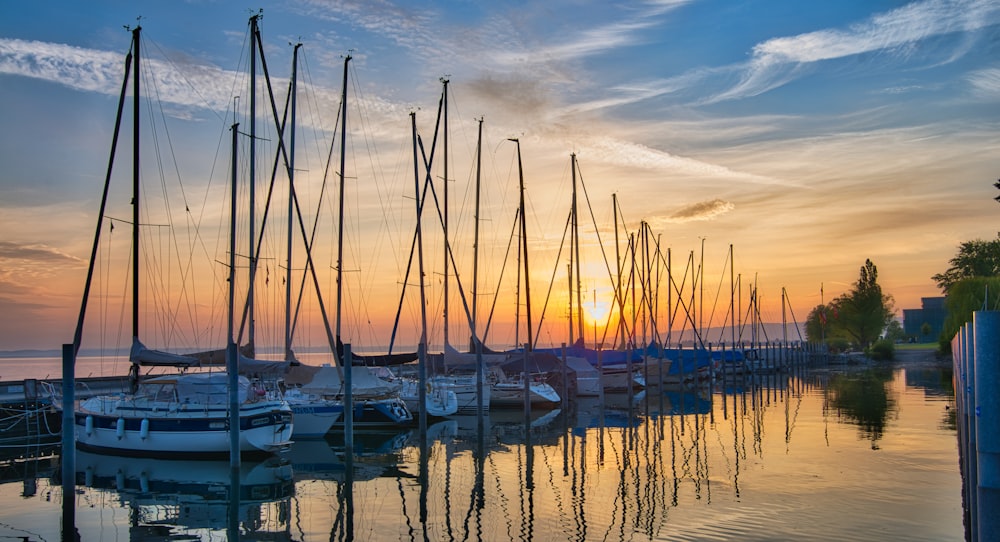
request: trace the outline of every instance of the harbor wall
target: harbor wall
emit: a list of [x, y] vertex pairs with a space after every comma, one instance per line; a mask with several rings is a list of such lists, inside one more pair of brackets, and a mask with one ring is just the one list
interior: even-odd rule
[[997, 392], [1000, 387], [1000, 311], [975, 311], [971, 322], [961, 328], [952, 340], [955, 385], [956, 421], [959, 443], [959, 457], [963, 483], [963, 498], [965, 517], [966, 539], [972, 542], [1000, 540], [1000, 396]]

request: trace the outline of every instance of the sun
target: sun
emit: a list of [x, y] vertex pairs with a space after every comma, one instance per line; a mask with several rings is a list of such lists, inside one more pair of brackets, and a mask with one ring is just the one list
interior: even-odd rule
[[593, 301], [589, 303], [583, 303], [583, 309], [585, 317], [585, 324], [590, 327], [595, 326], [603, 327], [607, 322], [608, 317], [611, 312], [612, 304], [608, 301]]

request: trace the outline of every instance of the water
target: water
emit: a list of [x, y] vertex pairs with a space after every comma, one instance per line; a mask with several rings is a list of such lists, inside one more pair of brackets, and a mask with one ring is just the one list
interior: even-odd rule
[[[342, 439], [297, 442], [281, 461], [244, 461], [238, 500], [234, 499], [228, 462], [152, 461], [77, 454], [75, 526], [82, 540], [170, 539], [225, 540], [239, 533], [243, 540], [530, 540], [965, 540], [950, 370], [943, 366], [909, 365], [884, 370], [803, 370], [700, 393], [655, 393], [608, 396], [605, 409], [593, 400], [581, 400], [573, 410], [534, 412], [527, 430], [523, 413], [492, 411], [481, 439], [475, 415], [443, 421], [429, 427], [424, 454], [416, 430], [357, 434], [352, 469], [347, 466]], [[5, 471], [0, 489], [0, 538], [59, 540], [64, 498], [56, 459], [18, 464]]]

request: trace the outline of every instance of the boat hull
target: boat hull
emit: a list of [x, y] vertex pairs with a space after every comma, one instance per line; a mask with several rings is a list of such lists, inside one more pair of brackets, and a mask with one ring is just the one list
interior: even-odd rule
[[[523, 384], [518, 382], [503, 383], [494, 383], [491, 389], [491, 406], [497, 408], [521, 408], [524, 404], [524, 391]], [[529, 402], [532, 407], [543, 408], [553, 408], [561, 405], [561, 399], [557, 392], [549, 385], [541, 382], [531, 382], [529, 388]]]
[[[450, 391], [455, 394], [459, 413], [474, 413], [478, 411], [478, 395], [475, 375], [462, 376], [449, 375], [451, 376], [436, 376], [429, 378], [433, 386]], [[491, 403], [491, 387], [488, 381], [483, 383], [483, 408], [488, 411]]]
[[[396, 397], [381, 399], [373, 399], [355, 400], [353, 407], [353, 428], [360, 429], [395, 428], [412, 425], [413, 416], [402, 400]], [[344, 421], [343, 417], [335, 425], [342, 428]]]
[[329, 402], [323, 403], [294, 403], [290, 402], [289, 405], [292, 411], [294, 424], [292, 438], [297, 439], [322, 439], [341, 418], [343, 414], [343, 406], [338, 403]]
[[[230, 450], [229, 422], [226, 408], [217, 406], [174, 404], [165, 405], [147, 401], [103, 396], [82, 401], [74, 414], [77, 445], [80, 449], [123, 456], [203, 458], [225, 456]], [[293, 412], [284, 401], [260, 401], [240, 406], [240, 455], [266, 455], [280, 451], [290, 444], [293, 427]]]

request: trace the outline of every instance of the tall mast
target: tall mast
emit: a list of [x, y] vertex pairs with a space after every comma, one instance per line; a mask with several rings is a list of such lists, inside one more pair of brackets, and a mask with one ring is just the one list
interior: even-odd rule
[[248, 313], [248, 344], [253, 345], [255, 341], [255, 314], [254, 291], [257, 262], [255, 254], [255, 229], [256, 175], [255, 171], [256, 161], [256, 66], [257, 42], [259, 35], [258, 25], [260, 13], [250, 16], [251, 33], [250, 40], [250, 92], [249, 135], [250, 139], [249, 154], [249, 211], [249, 270], [250, 282], [247, 295]]
[[443, 176], [443, 208], [444, 252], [444, 311], [443, 318], [444, 322], [443, 339], [446, 348], [449, 344], [449, 315], [450, 311], [449, 298], [449, 212], [448, 196], [449, 192], [448, 186], [449, 182], [448, 127], [448, 87], [449, 81], [446, 77], [441, 79], [443, 87], [442, 95], [443, 117]]
[[521, 252], [523, 259], [523, 271], [524, 281], [527, 342], [524, 351], [523, 375], [525, 416], [529, 417], [530, 407], [530, 381], [528, 367], [528, 359], [534, 345], [531, 313], [529, 265], [527, 243], [527, 235], [525, 207], [525, 195], [523, 169], [519, 140], [513, 139], [517, 146], [519, 185], [519, 211], [521, 228]]
[[[584, 337], [584, 331], [582, 301], [582, 284], [580, 270], [579, 223], [578, 216], [577, 177], [576, 166], [577, 164], [575, 152], [571, 156], [572, 188], [572, 209], [571, 258], [575, 264], [576, 292], [576, 318], [578, 333], [578, 337], [582, 340]], [[573, 307], [572, 300], [573, 291], [570, 291], [570, 304], [571, 312]], [[570, 342], [573, 343], [573, 331], [571, 327], [570, 336]], [[573, 270], [571, 269], [570, 274], [572, 287]]]
[[289, 183], [287, 227], [286, 278], [285, 307], [285, 360], [290, 361], [293, 357], [291, 342], [291, 323], [292, 261], [293, 251], [292, 246], [294, 179], [295, 169], [294, 165], [295, 151], [297, 87], [297, 67], [298, 51], [302, 44], [297, 42], [293, 50], [293, 63], [290, 90], [291, 106], [291, 116], [288, 171]]
[[238, 139], [238, 121], [232, 125], [232, 147], [231, 166], [232, 172], [230, 202], [230, 221], [228, 293], [228, 307], [226, 361], [228, 392], [228, 418], [231, 430], [229, 431], [230, 443], [230, 466], [235, 469], [239, 469], [241, 459], [240, 454], [238, 376], [238, 351], [235, 343], [234, 326], [235, 304], [234, 300], [235, 288], [236, 224], [238, 163], [237, 157]]
[[734, 350], [736, 346], [736, 320], [735, 322], [737, 307], [735, 301], [737, 299], [735, 289], [734, 259], [733, 246], [734, 245], [730, 244], [730, 270], [731, 318], [731, 345]]
[[482, 149], [482, 127], [483, 119], [480, 118], [478, 124], [476, 175], [474, 241], [472, 299], [472, 335], [475, 340], [477, 403], [477, 412], [482, 413], [484, 406], [483, 396], [484, 374], [482, 360], [483, 342], [486, 338], [479, 339], [477, 329], [478, 278], [479, 234], [480, 212], [481, 159]]
[[140, 216], [140, 108], [140, 39], [141, 25], [133, 30], [133, 43], [134, 49], [133, 64], [134, 68], [133, 79], [134, 90], [133, 99], [133, 193], [132, 202], [133, 206], [132, 255], [132, 282], [133, 286], [132, 297], [132, 330], [133, 342], [137, 341], [139, 336], [139, 240]]
[[416, 236], [418, 256], [419, 284], [421, 312], [421, 330], [418, 350], [418, 402], [421, 406], [419, 422], [421, 428], [422, 436], [425, 436], [427, 411], [426, 404], [426, 361], [427, 339], [427, 317], [424, 278], [424, 269], [421, 218], [420, 177], [418, 163], [416, 117], [416, 112], [410, 112], [413, 144], [415, 201], [416, 205]]
[[[338, 221], [337, 260], [336, 280], [337, 296], [335, 327], [336, 347], [339, 351], [341, 341], [341, 334], [343, 278], [343, 239], [344, 221], [343, 217], [344, 209], [345, 177], [346, 147], [347, 101], [348, 65], [352, 57], [348, 54], [345, 58], [344, 64], [341, 112], [341, 141], [339, 202]], [[338, 366], [341, 365], [338, 359]]]
[[622, 283], [621, 268], [621, 261], [619, 249], [618, 212], [617, 197], [616, 193], [612, 193], [613, 205], [614, 222], [615, 240], [615, 255], [617, 278], [617, 283], [615, 289], [615, 295], [619, 311], [619, 335], [624, 342], [624, 301], [622, 297], [621, 287]]

